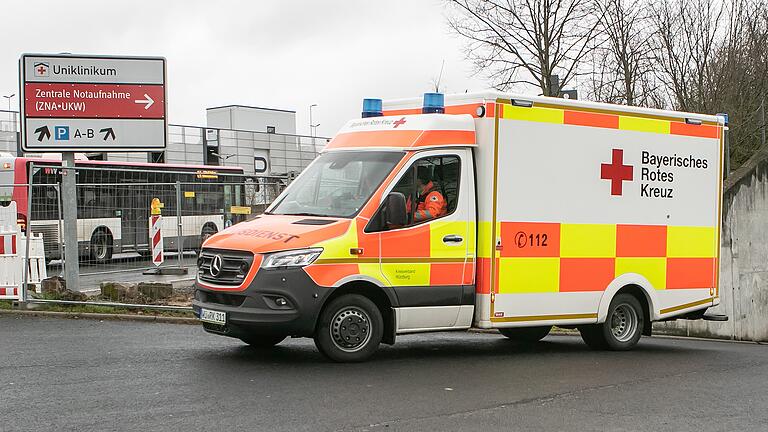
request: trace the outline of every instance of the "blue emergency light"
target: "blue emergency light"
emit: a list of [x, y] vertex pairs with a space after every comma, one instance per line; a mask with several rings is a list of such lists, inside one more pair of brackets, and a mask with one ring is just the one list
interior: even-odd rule
[[437, 113], [441, 113], [441, 114], [445, 112], [444, 95], [441, 93], [424, 93], [423, 100], [422, 114]]
[[365, 98], [363, 101], [362, 118], [375, 117], [383, 115], [382, 104], [382, 99]]

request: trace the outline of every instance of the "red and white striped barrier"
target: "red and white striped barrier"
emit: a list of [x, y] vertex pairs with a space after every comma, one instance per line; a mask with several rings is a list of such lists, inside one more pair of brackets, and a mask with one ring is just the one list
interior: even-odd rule
[[12, 232], [9, 228], [5, 232], [0, 234], [0, 255], [15, 255], [17, 252], [17, 235], [14, 229]]
[[16, 223], [16, 202], [11, 202], [9, 206], [0, 207], [0, 299], [23, 300], [24, 295], [24, 278], [26, 273], [27, 287], [33, 286], [38, 293], [41, 289], [41, 283], [47, 276], [43, 239], [42, 235], [32, 236], [28, 241]]
[[0, 226], [0, 299], [18, 299], [22, 281], [21, 281], [23, 266], [21, 260], [17, 253], [18, 228], [11, 226]]
[[151, 215], [150, 237], [151, 241], [153, 262], [156, 266], [160, 266], [164, 262], [163, 243], [163, 239], [161, 227], [162, 221], [162, 215]]

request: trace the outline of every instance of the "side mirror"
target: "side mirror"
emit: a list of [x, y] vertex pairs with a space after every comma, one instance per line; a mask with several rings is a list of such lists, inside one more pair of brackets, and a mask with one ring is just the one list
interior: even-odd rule
[[387, 196], [384, 208], [384, 220], [385, 226], [403, 226], [407, 225], [407, 221], [406, 200], [404, 194], [397, 192], [392, 192]]

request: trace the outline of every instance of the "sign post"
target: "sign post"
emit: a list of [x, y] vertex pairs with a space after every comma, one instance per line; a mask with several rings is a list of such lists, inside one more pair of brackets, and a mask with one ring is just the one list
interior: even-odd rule
[[[19, 61], [20, 73], [21, 150], [25, 152], [54, 152], [62, 154], [62, 192], [64, 253], [64, 274], [68, 289], [79, 292], [79, 248], [77, 238], [77, 206], [75, 152], [155, 151], [164, 149], [167, 143], [166, 72], [165, 58], [156, 57], [131, 57], [24, 54]], [[32, 226], [27, 229], [32, 234]]]

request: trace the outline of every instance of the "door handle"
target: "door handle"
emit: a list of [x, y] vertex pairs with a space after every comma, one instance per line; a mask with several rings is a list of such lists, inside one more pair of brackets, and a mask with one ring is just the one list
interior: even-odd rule
[[455, 235], [447, 235], [442, 238], [444, 243], [459, 243], [463, 242], [463, 238], [461, 236]]

